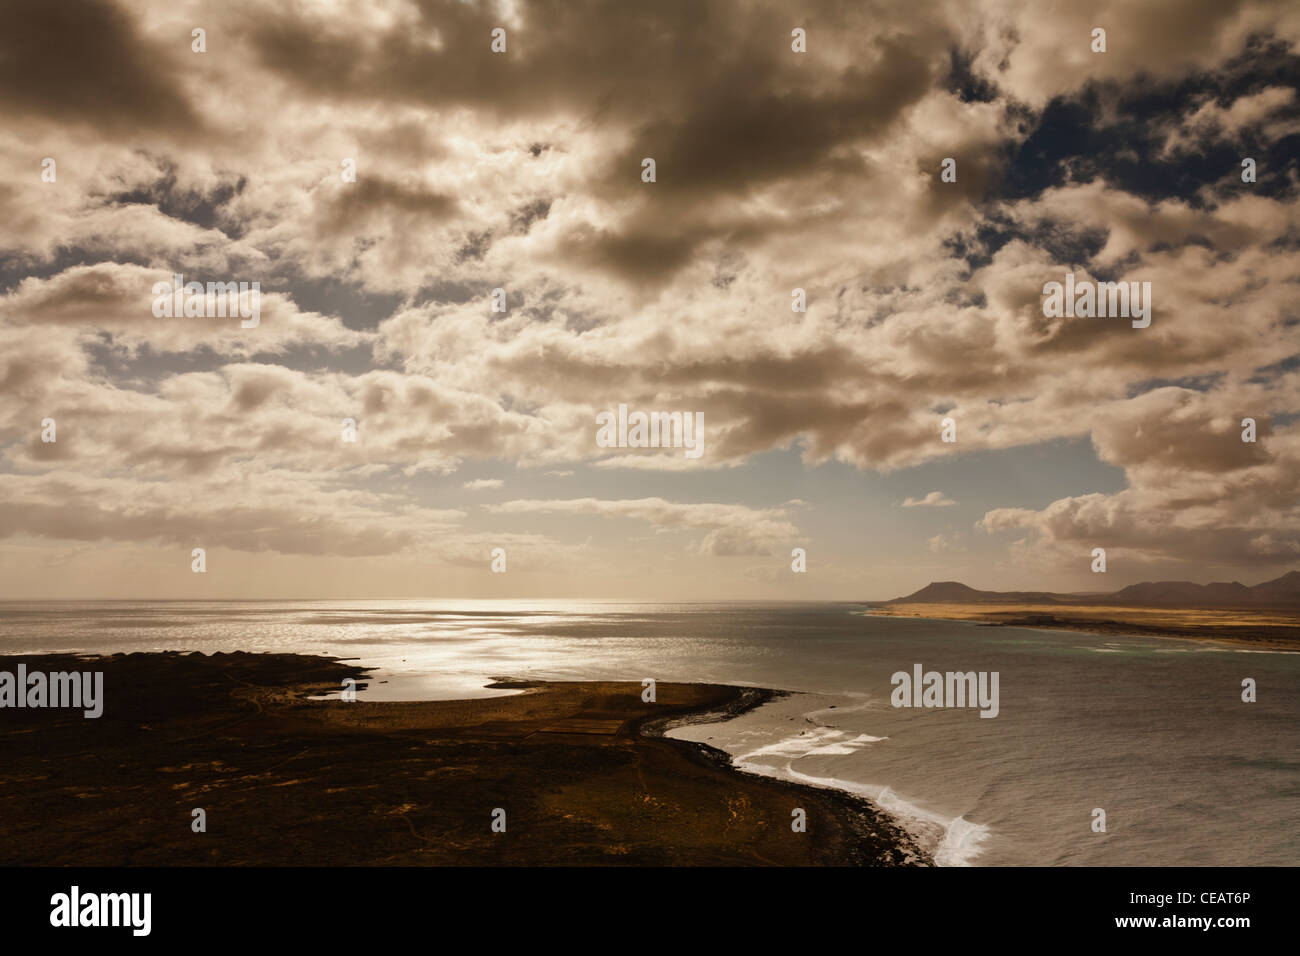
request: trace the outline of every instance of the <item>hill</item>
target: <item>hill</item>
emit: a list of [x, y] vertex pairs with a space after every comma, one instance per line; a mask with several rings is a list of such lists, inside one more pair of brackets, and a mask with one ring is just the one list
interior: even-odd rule
[[1109, 593], [1069, 594], [1064, 593], [1015, 591], [1006, 592], [978, 590], [956, 581], [932, 582], [912, 594], [882, 603], [890, 604], [937, 603], [972, 604], [1023, 604], [1102, 605], [1140, 607], [1251, 608], [1300, 608], [1300, 571], [1292, 570], [1278, 578], [1249, 587], [1238, 582], [1199, 584], [1188, 581], [1142, 582]]

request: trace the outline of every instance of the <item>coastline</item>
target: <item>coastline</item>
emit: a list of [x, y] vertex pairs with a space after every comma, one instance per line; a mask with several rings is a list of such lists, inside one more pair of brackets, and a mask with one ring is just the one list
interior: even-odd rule
[[[346, 702], [336, 697], [344, 677], [366, 684], [369, 669], [331, 658], [291, 654], [157, 652], [105, 656], [33, 655], [0, 657], [0, 670], [104, 672], [104, 712], [97, 720], [66, 709], [0, 709], [0, 728], [8, 759], [0, 777], [0, 809], [9, 830], [1, 861], [7, 865], [932, 865], [896, 819], [865, 799], [833, 790], [746, 774], [717, 748], [662, 736], [673, 723], [725, 720], [781, 695], [782, 691], [709, 684], [658, 684], [656, 702], [642, 702], [640, 682], [559, 682], [498, 679], [492, 686], [520, 693], [452, 701]], [[797, 806], [807, 813], [807, 833], [792, 832], [791, 813]], [[206, 814], [206, 831], [196, 833], [190, 823], [197, 808]], [[506, 811], [506, 832], [491, 830], [496, 809]]]
[[[969, 623], [987, 627], [1018, 627], [1081, 632], [1104, 636], [1173, 638], [1263, 651], [1300, 652], [1300, 615], [1279, 612], [1255, 613], [1253, 619], [1244, 616], [1245, 612], [1140, 608], [1032, 605], [999, 605], [911, 603], [894, 605], [865, 605], [860, 613], [870, 616]], [[1238, 620], [1226, 621], [1229, 615], [1235, 616]]]

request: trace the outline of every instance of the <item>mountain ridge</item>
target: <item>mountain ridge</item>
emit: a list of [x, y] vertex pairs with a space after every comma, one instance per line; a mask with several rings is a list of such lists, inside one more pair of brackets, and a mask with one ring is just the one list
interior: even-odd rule
[[1167, 581], [1143, 582], [1105, 593], [1064, 593], [1045, 591], [982, 591], [956, 581], [932, 582], [912, 594], [877, 603], [885, 604], [946, 603], [978, 604], [984, 603], [1040, 604], [1160, 607], [1239, 608], [1300, 608], [1300, 571], [1292, 570], [1275, 579], [1249, 587], [1239, 582], [1217, 582], [1203, 585], [1188, 581]]

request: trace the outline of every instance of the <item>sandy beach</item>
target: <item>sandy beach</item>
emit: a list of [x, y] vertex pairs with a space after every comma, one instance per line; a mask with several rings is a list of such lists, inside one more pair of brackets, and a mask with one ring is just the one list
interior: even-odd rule
[[1172, 637], [1227, 643], [1260, 649], [1281, 650], [1300, 650], [1300, 615], [1293, 611], [1215, 610], [1084, 605], [923, 603], [867, 605], [865, 613], [879, 616], [977, 622], [987, 625], [1069, 630], [1117, 636]]
[[[889, 815], [846, 794], [739, 773], [720, 750], [656, 735], [667, 722], [751, 709], [780, 691], [701, 684], [658, 684], [655, 703], [642, 702], [639, 682], [499, 682], [521, 693], [475, 700], [376, 702], [309, 699], [337, 691], [346, 676], [364, 686], [366, 671], [346, 662], [294, 654], [216, 654], [138, 653], [107, 656], [39, 655], [0, 658], [0, 670], [104, 671], [104, 710], [97, 720], [70, 709], [0, 709], [5, 761], [0, 773], [0, 814], [7, 823], [0, 861], [8, 865], [927, 865], [931, 862]], [[793, 809], [806, 811], [807, 833], [791, 830]], [[206, 811], [206, 833], [192, 830], [195, 808]], [[492, 832], [493, 812], [505, 810], [506, 832]]]

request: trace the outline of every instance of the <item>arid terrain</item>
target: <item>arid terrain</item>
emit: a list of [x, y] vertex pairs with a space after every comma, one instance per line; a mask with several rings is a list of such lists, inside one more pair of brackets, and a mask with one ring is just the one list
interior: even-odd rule
[[[308, 696], [338, 691], [345, 676], [365, 681], [364, 670], [326, 658], [286, 654], [165, 654], [0, 657], [0, 671], [104, 670], [104, 716], [86, 720], [78, 709], [1, 709], [0, 815], [5, 831], [0, 860], [5, 865], [467, 865], [664, 864], [894, 865], [929, 862], [891, 818], [855, 797], [736, 772], [721, 750], [654, 735], [649, 724], [753, 707], [778, 692], [704, 684], [658, 684], [656, 702], [642, 702], [640, 684], [512, 682], [522, 693], [475, 700], [411, 702], [312, 700]], [[792, 810], [806, 811], [807, 832], [792, 831]], [[206, 813], [206, 832], [193, 831], [193, 810]], [[505, 810], [505, 833], [492, 830], [493, 813]]]

